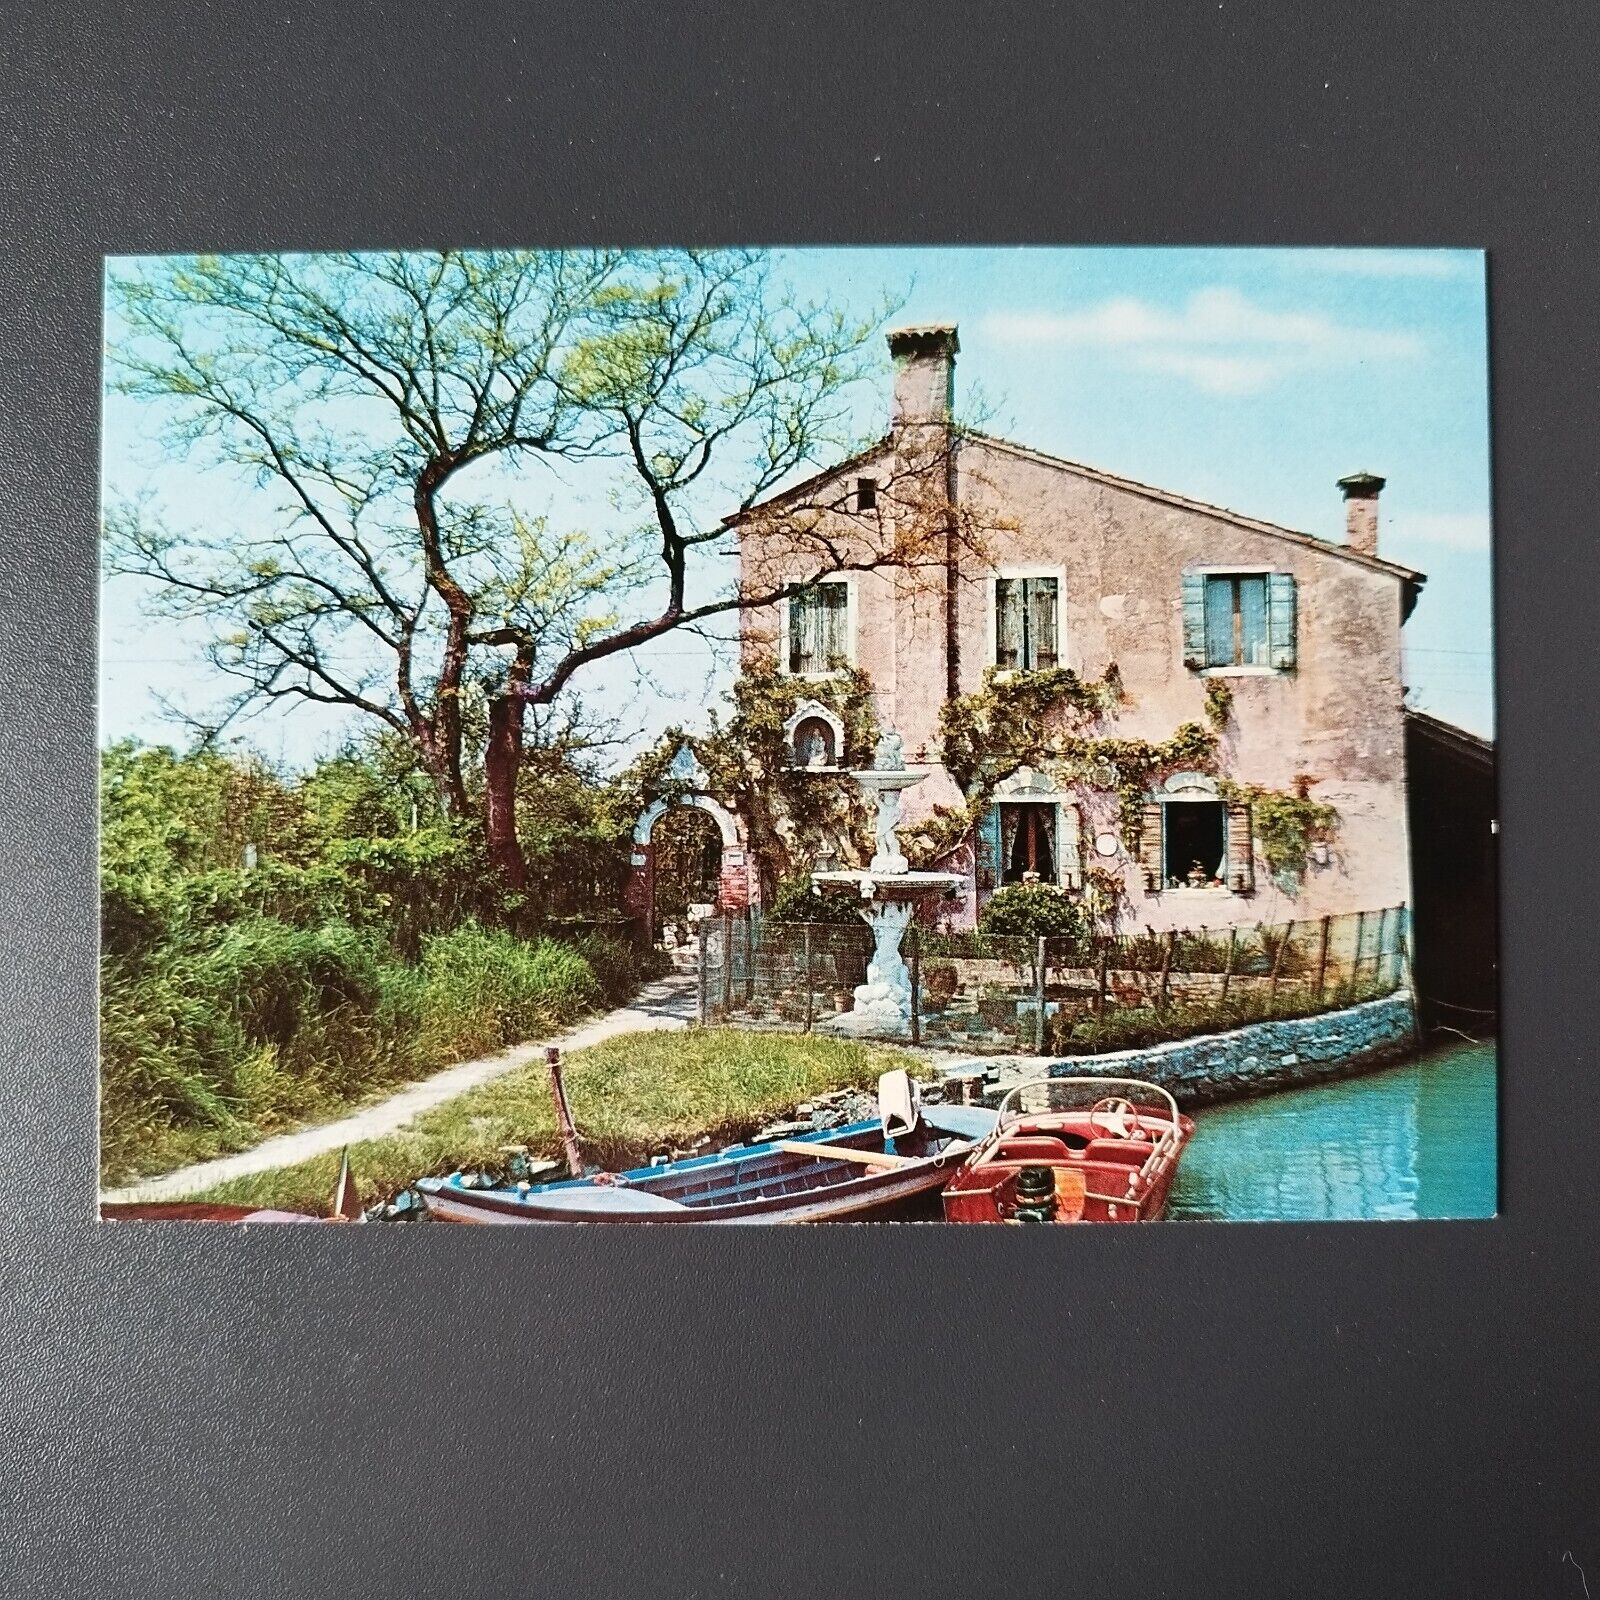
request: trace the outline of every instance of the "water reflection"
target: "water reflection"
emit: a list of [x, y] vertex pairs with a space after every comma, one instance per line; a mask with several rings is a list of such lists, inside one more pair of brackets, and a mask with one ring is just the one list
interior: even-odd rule
[[1381, 1220], [1492, 1216], [1496, 1199], [1496, 1053], [1493, 1042], [1456, 1045], [1383, 1073], [1201, 1111], [1167, 1210], [1172, 1219], [1271, 1220]]

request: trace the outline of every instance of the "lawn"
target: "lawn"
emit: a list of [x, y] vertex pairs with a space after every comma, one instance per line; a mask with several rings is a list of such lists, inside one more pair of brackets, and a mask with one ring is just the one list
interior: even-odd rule
[[[585, 1157], [611, 1170], [644, 1163], [652, 1154], [708, 1136], [715, 1147], [736, 1142], [758, 1126], [813, 1095], [844, 1087], [871, 1087], [883, 1071], [920, 1066], [913, 1057], [886, 1045], [794, 1034], [697, 1027], [687, 1031], [626, 1034], [568, 1056], [563, 1072]], [[460, 1166], [500, 1162], [506, 1145], [526, 1145], [533, 1156], [561, 1157], [547, 1068], [539, 1059], [420, 1117], [407, 1130], [350, 1148], [351, 1166], [365, 1204], [389, 1196], [417, 1177], [450, 1172]], [[337, 1152], [298, 1165], [231, 1181], [204, 1191], [205, 1199], [321, 1213], [326, 1210], [338, 1167]]]

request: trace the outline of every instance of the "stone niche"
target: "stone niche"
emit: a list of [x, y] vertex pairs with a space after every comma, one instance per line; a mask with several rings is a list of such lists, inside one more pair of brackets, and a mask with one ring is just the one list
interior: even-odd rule
[[787, 762], [790, 770], [829, 773], [839, 772], [843, 758], [844, 730], [841, 719], [828, 707], [815, 700], [808, 700], [799, 705], [783, 725]]

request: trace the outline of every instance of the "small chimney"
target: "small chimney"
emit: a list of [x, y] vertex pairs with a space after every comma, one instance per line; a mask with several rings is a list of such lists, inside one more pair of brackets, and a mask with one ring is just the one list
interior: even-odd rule
[[1375, 557], [1378, 552], [1378, 497], [1386, 482], [1385, 478], [1366, 472], [1360, 472], [1338, 479], [1338, 486], [1343, 492], [1346, 503], [1346, 541], [1349, 548], [1361, 554]]
[[955, 357], [959, 349], [957, 329], [953, 324], [910, 326], [891, 331], [886, 338], [896, 368], [891, 425], [948, 422], [953, 409]]

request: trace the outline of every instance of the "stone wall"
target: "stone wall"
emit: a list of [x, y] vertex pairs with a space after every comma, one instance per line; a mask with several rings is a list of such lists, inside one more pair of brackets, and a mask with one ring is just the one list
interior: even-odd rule
[[984, 1057], [945, 1071], [955, 1076], [1000, 1068], [1002, 1086], [1024, 1078], [1090, 1076], [1137, 1078], [1165, 1087], [1185, 1108], [1363, 1073], [1412, 1053], [1415, 1047], [1413, 996], [1404, 990], [1383, 998], [1305, 1018], [1259, 1023], [1222, 1033], [1198, 1036], [1137, 1050], [1085, 1057]]

